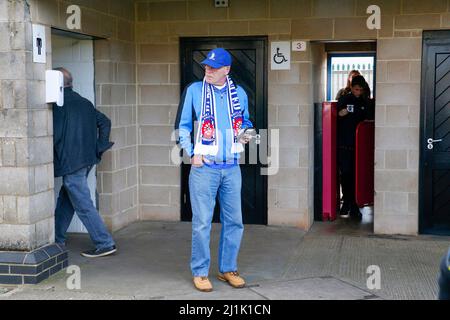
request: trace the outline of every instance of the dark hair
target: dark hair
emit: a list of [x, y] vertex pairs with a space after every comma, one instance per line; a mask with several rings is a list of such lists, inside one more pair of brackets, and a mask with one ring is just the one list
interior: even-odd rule
[[360, 75], [353, 77], [351, 85], [352, 87], [356, 86], [360, 86], [361, 88], [365, 88], [366, 86], [366, 82], [364, 77]]
[[355, 69], [353, 70], [351, 70], [348, 75], [347, 85], [345, 89], [346, 91], [350, 92], [351, 88], [351, 82], [349, 78], [350, 78], [351, 75], [352, 77], [352, 78], [356, 76], [357, 76], [361, 75], [359, 71]]
[[64, 87], [73, 87], [73, 78], [70, 72], [66, 69], [62, 67], [58, 67], [53, 69], [54, 70], [62, 72], [64, 76]]

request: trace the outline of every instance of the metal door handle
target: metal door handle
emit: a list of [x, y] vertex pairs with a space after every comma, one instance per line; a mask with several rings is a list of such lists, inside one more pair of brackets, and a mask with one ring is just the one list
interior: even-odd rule
[[442, 141], [442, 139], [433, 140], [435, 139], [432, 138], [430, 138], [427, 140], [428, 144], [427, 148], [430, 150], [433, 150], [434, 148], [434, 143], [437, 143]]

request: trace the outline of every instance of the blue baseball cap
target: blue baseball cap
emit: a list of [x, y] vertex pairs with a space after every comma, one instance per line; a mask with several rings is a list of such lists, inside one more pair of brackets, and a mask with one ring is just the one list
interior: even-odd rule
[[201, 64], [207, 65], [213, 68], [219, 68], [227, 66], [231, 66], [232, 60], [231, 56], [228, 51], [222, 48], [217, 48], [212, 50], [208, 53], [208, 54], [206, 59], [201, 62]]

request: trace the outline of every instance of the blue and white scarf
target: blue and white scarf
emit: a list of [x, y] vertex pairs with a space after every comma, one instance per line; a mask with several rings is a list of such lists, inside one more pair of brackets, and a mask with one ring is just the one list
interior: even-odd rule
[[[194, 150], [194, 154], [209, 155], [216, 156], [219, 149], [218, 145], [217, 132], [216, 103], [212, 84], [208, 84], [204, 78], [202, 89], [202, 107], [199, 127], [197, 133], [196, 142]], [[241, 130], [243, 121], [242, 112], [236, 88], [232, 80], [227, 76], [226, 82], [227, 86], [228, 106], [228, 113], [231, 130], [227, 130], [231, 133], [232, 142], [231, 153], [239, 153], [244, 151], [244, 148], [242, 144], [238, 142], [237, 138]]]

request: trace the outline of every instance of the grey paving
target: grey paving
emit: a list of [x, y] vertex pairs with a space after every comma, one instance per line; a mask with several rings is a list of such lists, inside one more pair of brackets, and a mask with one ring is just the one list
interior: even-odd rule
[[314, 277], [305, 279], [282, 281], [274, 281], [262, 284], [252, 289], [269, 300], [358, 300], [379, 299], [379, 297], [358, 287], [335, 278], [331, 277]]
[[[62, 272], [35, 286], [0, 287], [0, 300], [15, 299], [178, 299], [197, 300], [218, 299], [222, 300], [311, 299], [435, 299], [437, 295], [437, 274], [440, 258], [450, 244], [450, 237], [385, 237], [373, 235], [370, 216], [361, 223], [356, 223], [343, 219], [334, 222], [315, 223], [309, 233], [287, 227], [246, 226], [239, 260], [240, 272], [246, 278], [248, 286], [242, 289], [234, 289], [214, 278], [217, 268], [217, 248], [220, 225], [214, 224], [211, 241], [212, 261], [210, 277], [215, 290], [210, 293], [200, 293], [193, 288], [189, 267], [191, 228], [190, 223], [174, 222], [142, 222], [133, 224], [115, 234], [119, 252], [114, 256], [96, 259], [89, 259], [79, 256], [80, 252], [90, 247], [91, 243], [87, 235], [70, 235], [68, 243], [70, 265], [79, 265], [81, 272], [81, 290], [68, 290], [66, 284], [69, 274]], [[366, 284], [368, 276], [367, 267], [371, 265], [378, 265], [381, 271], [381, 290], [369, 290]]]

